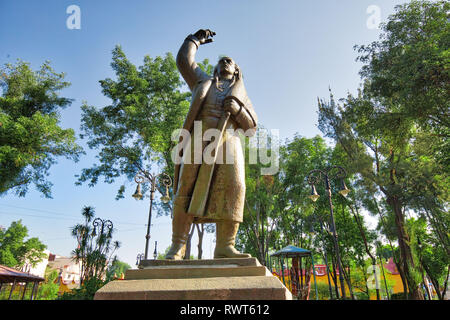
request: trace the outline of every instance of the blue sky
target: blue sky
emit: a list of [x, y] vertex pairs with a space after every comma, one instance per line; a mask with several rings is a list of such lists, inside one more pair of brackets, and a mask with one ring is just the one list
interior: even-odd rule
[[[75, 100], [71, 106], [62, 112], [61, 127], [73, 128], [80, 134], [80, 104], [85, 100], [91, 105], [102, 107], [110, 103], [103, 95], [98, 81], [114, 75], [110, 66], [112, 49], [119, 43], [132, 62], [140, 66], [145, 55], [160, 56], [170, 52], [175, 55], [184, 38], [201, 28], [209, 28], [217, 33], [213, 43], [200, 47], [196, 60], [210, 59], [213, 64], [223, 53], [234, 58], [243, 71], [246, 87], [262, 125], [270, 129], [278, 129], [283, 140], [291, 137], [296, 133], [310, 138], [320, 133], [317, 127], [317, 97], [327, 98], [329, 86], [336, 97], [343, 97], [349, 92], [355, 93], [360, 83], [359, 71], [361, 64], [354, 61], [358, 54], [353, 49], [354, 44], [367, 44], [379, 38], [379, 30], [368, 27], [367, 22], [373, 15], [367, 11], [370, 6], [378, 7], [382, 22], [394, 11], [394, 6], [407, 0], [325, 0], [311, 1], [291, 0], [167, 1], [89, 1], [65, 0], [41, 1], [1, 0], [0, 5], [0, 64], [15, 62], [17, 58], [28, 61], [35, 70], [46, 60], [50, 60], [53, 68], [58, 72], [65, 72], [72, 85], [60, 94]], [[131, 196], [118, 201], [114, 200], [118, 186], [126, 180], [122, 177], [113, 185], [101, 183], [94, 187], [75, 186], [75, 174], [79, 174], [82, 168], [90, 167], [95, 162], [95, 152], [87, 148], [85, 141], [79, 140], [87, 153], [77, 164], [61, 159], [51, 170], [50, 179], [53, 183], [53, 199], [46, 199], [33, 189], [23, 199], [10, 194], [0, 198], [0, 225], [7, 227], [19, 218], [28, 227], [30, 236], [37, 236], [54, 253], [68, 256], [77, 244], [70, 234], [70, 227], [81, 221], [81, 208], [86, 205], [95, 207], [97, 217], [112, 220], [117, 231], [114, 238], [122, 242], [122, 247], [118, 252], [119, 259], [134, 266], [137, 254], [144, 251], [149, 201], [136, 202]], [[154, 241], [158, 241], [158, 251], [162, 251], [170, 245], [171, 219], [166, 217], [153, 218], [150, 251], [154, 250]], [[65, 10], [71, 5], [78, 5], [81, 11], [81, 29], [67, 29], [66, 22], [69, 16]], [[211, 257], [214, 246], [212, 235], [207, 235], [204, 247], [205, 258]], [[134, 182], [126, 182], [131, 194], [134, 189]], [[194, 256], [196, 243], [194, 238]]]

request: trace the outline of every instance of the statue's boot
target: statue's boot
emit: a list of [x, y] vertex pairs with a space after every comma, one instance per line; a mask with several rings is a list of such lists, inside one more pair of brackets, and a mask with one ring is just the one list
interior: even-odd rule
[[177, 197], [174, 202], [173, 216], [172, 225], [172, 243], [170, 248], [168, 252], [165, 257], [165, 259], [180, 260], [184, 258], [186, 247], [186, 243], [193, 220], [193, 216], [186, 214], [186, 207], [190, 201], [190, 197]]
[[248, 258], [252, 255], [245, 253], [241, 253], [235, 249], [235, 238], [239, 227], [239, 223], [230, 221], [224, 221], [220, 222], [217, 222], [216, 227], [217, 236], [216, 237], [216, 247], [214, 253], [214, 258]]

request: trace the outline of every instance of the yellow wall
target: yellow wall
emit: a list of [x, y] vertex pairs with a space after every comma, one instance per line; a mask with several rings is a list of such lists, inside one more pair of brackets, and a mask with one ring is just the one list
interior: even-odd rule
[[[391, 283], [392, 289], [392, 293], [396, 293], [403, 292], [403, 287], [401, 278], [399, 274], [391, 274], [385, 271], [386, 280], [388, 284], [388, 289]], [[273, 275], [277, 276], [283, 284], [284, 282], [286, 287], [292, 292], [291, 286], [290, 277], [285, 275], [285, 279], [284, 280], [273, 272]], [[328, 285], [328, 278], [326, 274], [318, 277], [316, 274], [316, 279], [318, 284], [324, 284]], [[314, 298], [314, 278], [311, 274], [311, 282], [310, 297]], [[335, 291], [333, 278], [330, 275], [330, 280], [332, 288], [334, 294]], [[381, 275], [380, 284], [384, 292], [384, 279]], [[372, 294], [370, 297], [371, 300], [376, 300], [376, 294]], [[346, 293], [349, 297], [350, 295], [348, 288], [346, 286]], [[341, 293], [340, 285], [338, 284], [339, 293]], [[353, 289], [357, 291], [358, 293], [357, 289]]]

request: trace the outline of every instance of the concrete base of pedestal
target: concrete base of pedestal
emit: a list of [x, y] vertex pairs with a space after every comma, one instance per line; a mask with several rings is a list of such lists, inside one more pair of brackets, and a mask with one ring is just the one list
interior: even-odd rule
[[142, 261], [138, 270], [127, 270], [124, 280], [118, 280], [110, 282], [99, 290], [95, 296], [95, 300], [291, 300], [292, 296], [285, 286], [254, 258], [243, 258], [239, 259], [184, 260], [148, 260]]

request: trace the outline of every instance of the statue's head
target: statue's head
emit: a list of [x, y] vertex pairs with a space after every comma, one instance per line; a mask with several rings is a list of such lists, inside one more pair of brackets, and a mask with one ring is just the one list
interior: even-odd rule
[[224, 79], [229, 79], [234, 78], [234, 82], [235, 81], [241, 78], [241, 72], [239, 67], [232, 58], [224, 56], [220, 58], [214, 70], [214, 77], [217, 78]]

